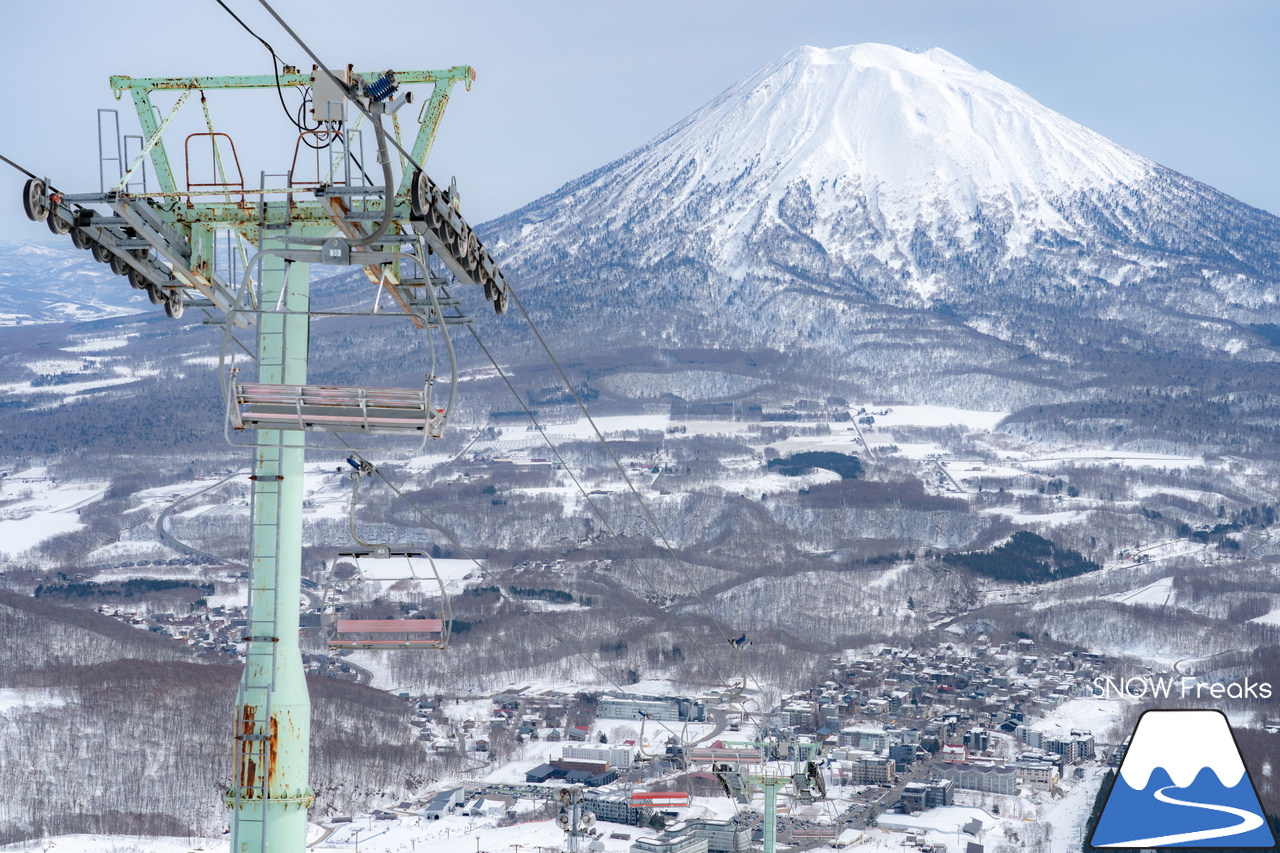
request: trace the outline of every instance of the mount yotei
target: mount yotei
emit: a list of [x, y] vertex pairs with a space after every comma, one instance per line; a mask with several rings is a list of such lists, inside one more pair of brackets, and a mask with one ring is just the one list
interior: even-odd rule
[[[1193, 386], [1214, 396], [1260, 395], [1269, 411], [1278, 337], [1274, 284], [1280, 277], [1280, 220], [1116, 145], [940, 48], [918, 53], [866, 43], [837, 49], [799, 48], [763, 68], [641, 148], [490, 224], [485, 231], [544, 315], [583, 351], [599, 345], [715, 348], [792, 355], [811, 349], [822, 355], [799, 371], [828, 386], [868, 388], [907, 400], [958, 403], [984, 397], [995, 407], [1079, 403], [1102, 406], [1096, 413], [1064, 409], [1048, 422], [1120, 418], [1150, 438], [1146, 423], [1158, 414], [1115, 413], [1108, 401], [1145, 396], [1165, 373], [1182, 392]], [[1187, 423], [1214, 413], [1188, 410]], [[1178, 440], [1201, 438], [1190, 428]]]

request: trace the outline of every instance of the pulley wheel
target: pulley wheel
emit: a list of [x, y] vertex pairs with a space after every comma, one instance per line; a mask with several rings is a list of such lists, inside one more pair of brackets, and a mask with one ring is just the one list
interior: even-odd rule
[[47, 226], [52, 233], [59, 236], [68, 234], [74, 227], [65, 220], [51, 212], [46, 219]]
[[86, 231], [78, 227], [74, 227], [70, 233], [72, 242], [78, 249], [85, 250], [89, 249], [92, 245], [93, 241]]
[[447, 249], [453, 241], [455, 233], [447, 219], [439, 215], [438, 211], [433, 207], [432, 212], [428, 219], [428, 224], [430, 228], [440, 241]]
[[422, 170], [415, 170], [410, 183], [410, 194], [411, 208], [415, 217], [420, 218], [425, 217], [431, 205], [431, 189], [428, 176]]
[[33, 221], [43, 221], [48, 217], [49, 211], [46, 196], [46, 186], [42, 180], [31, 178], [26, 181], [23, 190], [23, 203], [24, 211], [29, 219]]
[[469, 232], [458, 232], [455, 236], [452, 242], [452, 246], [455, 256], [462, 265], [466, 266], [466, 260], [474, 246], [475, 239], [473, 233]]
[[109, 263], [113, 255], [104, 245], [95, 240], [90, 246], [90, 250], [95, 260], [104, 263]]
[[116, 275], [125, 276], [131, 268], [125, 260], [116, 254], [111, 254], [108, 260], [108, 263], [111, 269]]
[[126, 276], [127, 279], [132, 288], [142, 290], [147, 289], [150, 283], [148, 279], [135, 269], [130, 268]]
[[176, 289], [171, 291], [167, 298], [164, 301], [165, 314], [172, 319], [178, 320], [183, 316], [185, 309], [185, 302], [183, 294], [181, 290]]
[[440, 197], [438, 191], [426, 195], [424, 203], [426, 209], [424, 218], [431, 230], [439, 232], [442, 226], [444, 218], [439, 209]]
[[494, 302], [494, 309], [496, 314], [505, 314], [508, 309], [509, 299], [508, 292], [504, 289], [499, 292]]

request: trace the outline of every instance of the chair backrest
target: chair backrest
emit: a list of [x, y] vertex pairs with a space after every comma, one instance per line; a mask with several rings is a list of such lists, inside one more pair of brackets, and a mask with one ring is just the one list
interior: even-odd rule
[[347, 649], [441, 649], [445, 647], [444, 622], [439, 619], [394, 619], [372, 620], [340, 619], [337, 623], [336, 633], [328, 644], [330, 649], [336, 650]]

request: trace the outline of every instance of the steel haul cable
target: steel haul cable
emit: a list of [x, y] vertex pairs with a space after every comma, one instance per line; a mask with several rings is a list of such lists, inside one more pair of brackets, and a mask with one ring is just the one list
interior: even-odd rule
[[[575, 645], [554, 628], [540, 613], [518, 597], [513, 598], [503, 595], [501, 585], [498, 594], [517, 604], [532, 616], [559, 642], [617, 691], [636, 705], [637, 711], [643, 712], [638, 700]], [[467, 560], [471, 562], [482, 576], [495, 583], [499, 580], [447, 530], [428, 515], [384, 475], [378, 467], [369, 463], [375, 476], [380, 480], [404, 503], [433, 529], [440, 533]], [[351, 450], [353, 457], [363, 462], [369, 462], [359, 451]], [[675, 732], [666, 725], [662, 726], [676, 736]], [[339, 441], [346, 445], [346, 441], [338, 435]]]
[[[600, 443], [604, 447], [617, 470], [649, 522], [657, 533], [672, 560], [691, 569], [691, 565], [679, 557], [669, 539], [632, 481], [612, 448], [608, 443], [576, 390], [523, 304], [513, 286], [508, 283], [509, 294], [579, 408], [587, 420]], [[735, 643], [716, 617], [713, 610], [697, 584], [691, 584], [694, 591], [712, 622], [725, 641], [734, 647], [741, 657], [742, 647]], [[759, 682], [746, 666], [745, 657], [742, 657], [745, 672], [755, 684], [763, 700], [765, 693]]]
[[[555, 457], [585, 500], [637, 574], [644, 582], [656, 599], [662, 596], [652, 581], [638, 566], [610, 523], [607, 516], [596, 504], [534, 415], [472, 326], [468, 325], [468, 329], [477, 344], [498, 373]], [[707, 656], [696, 640], [691, 647], [703, 660], [719, 682], [728, 683], [718, 671], [717, 667]], [[680, 624], [679, 617], [670, 613], [652, 601], [651, 606], [664, 616], [675, 619], [676, 624]], [[690, 634], [690, 640], [696, 639]]]

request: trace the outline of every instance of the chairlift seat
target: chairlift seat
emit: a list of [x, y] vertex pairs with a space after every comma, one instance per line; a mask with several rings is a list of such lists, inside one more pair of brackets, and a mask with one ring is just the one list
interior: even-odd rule
[[341, 558], [362, 559], [366, 558], [377, 559], [400, 558], [419, 558], [427, 556], [427, 552], [418, 548], [399, 548], [388, 546], [375, 547], [365, 549], [355, 549], [339, 552], [337, 556]]
[[394, 650], [417, 649], [445, 649], [444, 622], [439, 619], [424, 619], [348, 620], [344, 619], [337, 622], [337, 632], [328, 644], [329, 650]]
[[637, 807], [657, 808], [662, 807], [682, 807], [690, 805], [690, 796], [688, 792], [650, 792], [634, 791], [631, 796], [630, 805]]
[[320, 431], [380, 434], [421, 434], [427, 431], [431, 419], [425, 389], [348, 387], [344, 386], [233, 383], [234, 402], [230, 409], [232, 424], [236, 430], [254, 429]]

